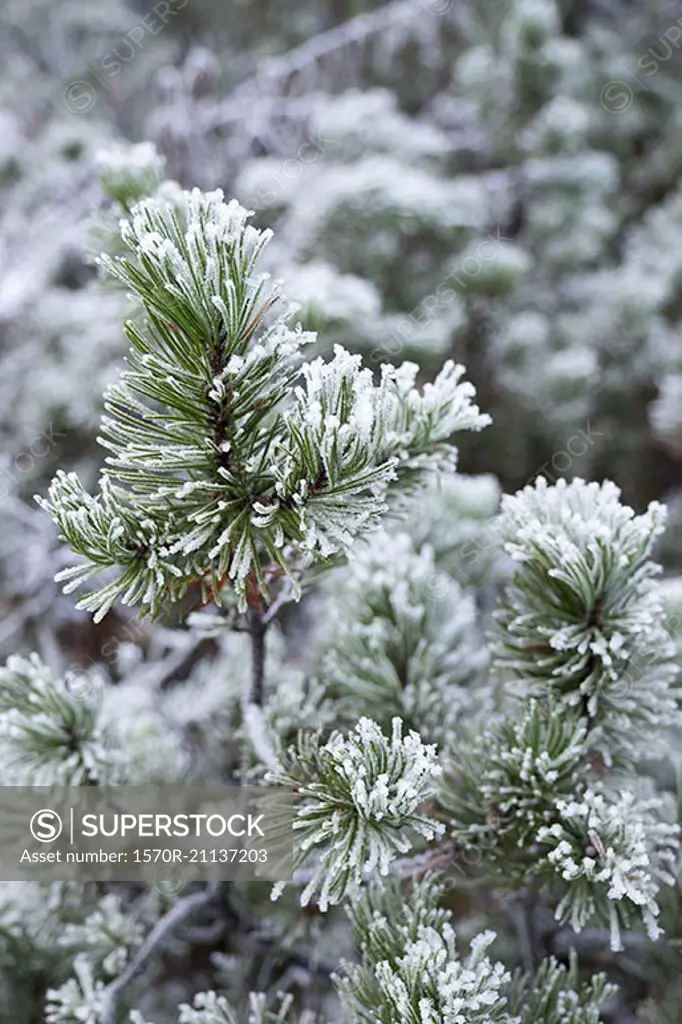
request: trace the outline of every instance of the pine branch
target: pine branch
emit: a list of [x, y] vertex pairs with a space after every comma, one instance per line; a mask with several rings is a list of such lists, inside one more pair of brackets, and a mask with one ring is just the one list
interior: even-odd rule
[[429, 841], [443, 833], [442, 825], [419, 811], [435, 790], [434, 781], [443, 771], [436, 761], [434, 745], [424, 745], [416, 731], [402, 737], [402, 720], [394, 718], [390, 740], [370, 719], [362, 718], [347, 736], [335, 732], [323, 746], [318, 735], [301, 734], [296, 746], [290, 747], [283, 758], [283, 767], [267, 776], [269, 782], [293, 788], [300, 801], [293, 826], [297, 841], [294, 863], [296, 869], [308, 861], [315, 863], [312, 877], [301, 894], [301, 905], [306, 905], [317, 891], [320, 910], [341, 901], [350, 887], [360, 883], [365, 872], [388, 873], [391, 862], [410, 850], [417, 836]]
[[[124, 328], [131, 345], [127, 369], [108, 392], [100, 442], [109, 452], [96, 496], [88, 494], [75, 474], [58, 473], [42, 506], [53, 516], [62, 537], [85, 561], [58, 574], [68, 592], [110, 568], [117, 575], [77, 603], [99, 621], [116, 601], [138, 605], [154, 618], [199, 582], [203, 597], [220, 604], [225, 587], [233, 587], [242, 613], [257, 600], [270, 603], [265, 565], [286, 575], [295, 588], [292, 566], [307, 566], [349, 552], [357, 537], [378, 524], [394, 481], [403, 489], [438, 467], [453, 464], [456, 452], [449, 440], [457, 429], [481, 430], [489, 421], [472, 402], [474, 387], [460, 381], [464, 368], [448, 361], [433, 382], [416, 389], [417, 365], [383, 366], [379, 384], [359, 358], [336, 345], [333, 359], [303, 363], [302, 348], [314, 336], [287, 325], [293, 311], [256, 265], [271, 236], [247, 224], [248, 213], [235, 202], [224, 203], [222, 193], [193, 191], [168, 200], [150, 199], [136, 204], [120, 233], [130, 255], [100, 258], [103, 267], [136, 295], [147, 319]], [[262, 624], [253, 615], [255, 700], [261, 701]]]
[[655, 540], [663, 530], [666, 510], [656, 501], [640, 516], [619, 502], [620, 492], [612, 482], [588, 483], [578, 478], [567, 484], [563, 479], [551, 488], [541, 476], [533, 485], [503, 499], [498, 529], [516, 566], [496, 618], [501, 628], [496, 647], [496, 665], [513, 673], [521, 682], [521, 692], [530, 692], [544, 701], [550, 696], [571, 715], [578, 708], [589, 731], [589, 743], [606, 761], [633, 762], [640, 751], [649, 754], [652, 733], [681, 720], [673, 682], [678, 671], [672, 660], [672, 644], [663, 624], [663, 610], [654, 578], [659, 569], [649, 558]]
[[437, 576], [434, 554], [429, 544], [417, 548], [408, 533], [376, 531], [368, 542], [359, 546], [339, 585], [338, 575], [330, 580], [328, 623], [323, 668], [326, 692], [334, 699], [339, 715], [351, 723], [364, 713], [386, 729], [397, 715], [429, 742], [437, 742], [440, 754], [447, 754], [467, 716], [472, 714], [486, 691], [480, 686], [488, 656], [476, 634], [476, 603], [452, 579], [444, 598], [433, 601], [430, 587]]

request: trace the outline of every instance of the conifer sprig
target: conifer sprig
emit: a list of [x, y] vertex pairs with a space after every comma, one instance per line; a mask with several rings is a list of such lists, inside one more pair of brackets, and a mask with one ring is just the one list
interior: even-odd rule
[[294, 825], [297, 841], [297, 864], [312, 863], [312, 876], [300, 895], [303, 906], [319, 891], [318, 903], [323, 910], [342, 899], [351, 886], [361, 883], [365, 873], [387, 875], [390, 863], [400, 854], [408, 852], [416, 836], [429, 840], [442, 833], [444, 827], [420, 811], [420, 807], [435, 791], [435, 780], [442, 771], [436, 760], [435, 746], [425, 745], [414, 731], [403, 737], [401, 719], [394, 719], [389, 740], [372, 720], [363, 717], [347, 736], [335, 732], [324, 746], [314, 734], [301, 737], [297, 746], [289, 749], [283, 770], [269, 776], [269, 781], [294, 788], [301, 802]]
[[333, 359], [303, 363], [302, 347], [314, 337], [289, 323], [294, 311], [257, 263], [271, 235], [247, 224], [249, 213], [235, 202], [224, 203], [221, 191], [205, 194], [197, 190], [142, 200], [121, 223], [121, 237], [130, 255], [100, 257], [101, 265], [133, 293], [143, 315], [125, 325], [130, 350], [127, 369], [107, 393], [100, 442], [109, 452], [97, 495], [88, 495], [75, 474], [58, 473], [43, 504], [56, 521], [62, 537], [86, 561], [59, 574], [70, 591], [107, 568], [116, 576], [78, 603], [100, 620], [117, 599], [156, 616], [167, 602], [177, 602], [192, 583], [200, 583], [205, 596], [219, 601], [226, 581], [235, 589], [244, 610], [256, 591], [269, 599], [267, 567], [292, 574], [292, 566], [348, 551], [355, 537], [375, 525], [385, 508], [391, 482], [399, 480], [402, 488], [427, 470], [455, 458], [448, 438], [458, 429], [481, 429], [488, 421], [472, 402], [473, 387], [459, 382], [464, 368], [447, 363], [433, 384], [416, 389], [417, 365], [384, 366], [378, 385], [359, 359], [337, 346]]
[[496, 664], [503, 673], [511, 673], [520, 680], [520, 689], [546, 699], [551, 693], [562, 707], [586, 717], [593, 745], [608, 762], [614, 759], [633, 760], [641, 750], [641, 739], [680, 719], [672, 683], [677, 673], [671, 642], [663, 624], [663, 611], [655, 580], [659, 568], [649, 557], [655, 540], [664, 529], [665, 509], [655, 501], [642, 516], [620, 502], [620, 490], [609, 480], [601, 484], [575, 479], [569, 485], [562, 478], [551, 488], [542, 477], [516, 495], [503, 498], [498, 529], [516, 566], [496, 617], [500, 628], [496, 649]]

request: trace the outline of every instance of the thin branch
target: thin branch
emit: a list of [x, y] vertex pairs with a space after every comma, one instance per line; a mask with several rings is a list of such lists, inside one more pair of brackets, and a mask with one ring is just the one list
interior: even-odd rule
[[209, 925], [189, 927], [181, 931], [178, 936], [181, 941], [193, 945], [213, 945], [219, 941], [228, 929], [228, 922], [221, 918]]
[[266, 84], [274, 84], [290, 78], [321, 59], [347, 46], [363, 42], [371, 36], [379, 34], [401, 21], [415, 18], [415, 6], [410, 0], [394, 0], [373, 11], [360, 14], [340, 25], [312, 37], [302, 44], [279, 57], [269, 59], [260, 66], [252, 76], [237, 86], [227, 103], [227, 107], [236, 106], [254, 94], [261, 95]]
[[286, 583], [280, 592], [274, 600], [269, 606], [262, 616], [262, 621], [265, 626], [269, 625], [277, 615], [282, 607], [291, 601], [293, 597], [293, 588], [290, 583]]
[[[429, 871], [438, 870], [452, 863], [454, 852], [453, 846], [449, 842], [413, 857], [397, 859], [390, 864], [388, 873], [392, 876], [403, 878], [424, 874]], [[314, 873], [314, 868], [300, 868], [294, 873], [293, 884], [299, 886], [305, 886], [311, 881]], [[369, 881], [376, 876], [376, 872], [363, 871], [363, 881]]]
[[179, 924], [198, 910], [212, 901], [220, 890], [220, 883], [212, 883], [205, 889], [182, 898], [158, 921], [137, 953], [120, 976], [106, 988], [101, 1012], [101, 1024], [117, 1024], [118, 1008], [122, 995], [129, 986], [145, 969]]
[[265, 636], [267, 628], [259, 602], [254, 602], [249, 607], [247, 618], [251, 643], [251, 654], [252, 660], [250, 702], [262, 707], [264, 696], [265, 654]]
[[526, 895], [522, 894], [520, 898], [512, 900], [507, 907], [507, 914], [515, 929], [519, 945], [519, 949], [524, 970], [530, 973], [534, 972], [536, 967], [532, 929], [532, 910], [528, 904]]
[[413, 875], [425, 874], [426, 872], [438, 870], [453, 863], [454, 849], [450, 843], [444, 843], [425, 852], [409, 858], [402, 858], [395, 861], [389, 866], [389, 874], [401, 877], [409, 877]]
[[186, 682], [192, 669], [202, 658], [215, 650], [215, 644], [212, 638], [204, 637], [197, 637], [188, 649], [177, 652], [167, 658], [158, 666], [159, 676], [157, 684], [160, 689], [170, 688], [173, 684]]

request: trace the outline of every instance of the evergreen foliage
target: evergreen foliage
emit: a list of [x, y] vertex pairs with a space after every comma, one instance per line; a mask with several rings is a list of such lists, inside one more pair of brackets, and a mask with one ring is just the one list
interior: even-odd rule
[[532, 691], [544, 696], [550, 686], [561, 710], [577, 708], [589, 721], [593, 742], [606, 759], [636, 756], [638, 739], [673, 721], [678, 711], [670, 685], [676, 674], [669, 637], [662, 622], [663, 615], [659, 594], [652, 581], [659, 568], [649, 558], [654, 540], [664, 529], [664, 510], [655, 502], [641, 517], [619, 502], [620, 491], [611, 483], [559, 482], [551, 488], [543, 477], [516, 496], [503, 498], [500, 533], [512, 558], [519, 564], [507, 589], [504, 603], [496, 618], [503, 632], [497, 651], [498, 665], [519, 676]]
[[0, 671], [0, 729], [2, 736], [3, 773], [12, 784], [43, 785], [80, 785], [106, 779], [111, 767], [100, 723], [92, 701], [72, 698], [77, 692], [77, 681], [71, 692], [69, 677], [57, 683], [36, 654], [28, 660], [13, 656]]
[[[445, 441], [458, 429], [479, 429], [489, 421], [471, 404], [472, 386], [458, 383], [464, 368], [449, 363], [422, 394], [414, 388], [417, 366], [386, 367], [378, 386], [358, 359], [338, 347], [331, 362], [316, 359], [303, 367], [303, 383], [297, 386], [302, 345], [313, 339], [287, 325], [288, 311], [268, 318], [280, 291], [254, 268], [271, 234], [246, 225], [247, 212], [235, 202], [224, 204], [221, 191], [204, 195], [197, 190], [169, 200], [143, 200], [122, 225], [121, 236], [133, 257], [102, 257], [102, 266], [133, 290], [146, 314], [144, 328], [129, 322], [125, 330], [132, 346], [128, 372], [108, 391], [101, 443], [111, 451], [98, 496], [88, 495], [75, 474], [58, 473], [44, 507], [53, 515], [63, 538], [88, 561], [60, 574], [70, 591], [107, 567], [121, 570], [116, 578], [78, 603], [100, 620], [116, 600], [144, 606], [156, 616], [167, 601], [178, 601], [196, 579], [215, 600], [229, 579], [246, 609], [248, 582], [269, 597], [262, 555], [273, 570], [288, 570], [296, 555], [325, 558], [348, 549], [356, 533], [374, 524], [383, 510], [391, 480], [411, 481], [452, 453]], [[293, 389], [293, 404], [280, 408]]]
[[404, 834], [408, 830], [428, 840], [442, 833], [442, 826], [418, 812], [418, 808], [436, 791], [432, 781], [442, 770], [436, 762], [434, 745], [425, 745], [416, 731], [402, 737], [402, 720], [393, 718], [390, 742], [372, 719], [362, 718], [347, 736], [335, 732], [323, 747], [315, 734], [302, 736], [297, 747], [289, 748], [284, 771], [272, 775], [271, 781], [293, 787], [303, 801], [294, 823], [301, 860], [320, 847], [322, 852], [311, 879], [300, 896], [304, 906], [319, 888], [318, 904], [322, 910], [342, 899], [351, 884], [362, 882], [363, 873], [387, 875], [392, 859], [411, 848], [410, 839]]
[[356, 553], [346, 574], [341, 596], [333, 601], [335, 612], [323, 663], [325, 689], [337, 702], [338, 711], [350, 721], [362, 711], [384, 726], [397, 714], [429, 742], [436, 742], [441, 750], [446, 749], [456, 734], [457, 724], [474, 711], [488, 654], [476, 636], [476, 613], [473, 599], [448, 577], [446, 585], [436, 566], [433, 550], [426, 544], [417, 551], [408, 533], [374, 533], [368, 543]]
[[[496, 884], [523, 886], [548, 900], [560, 925], [608, 925], [612, 948], [623, 948], [622, 932], [642, 924], [653, 941], [659, 937], [660, 887], [674, 884], [679, 832], [660, 801], [618, 789], [645, 727], [662, 729], [676, 712], [671, 643], [664, 629], [650, 546], [664, 526], [660, 505], [636, 517], [613, 485], [538, 481], [504, 502], [495, 530], [514, 562], [498, 614], [492, 667], [500, 678], [515, 677], [514, 695], [502, 703], [485, 677], [487, 654], [477, 637], [475, 602], [452, 578], [444, 592], [435, 552], [387, 519], [388, 530], [376, 527], [390, 507], [412, 515], [403, 495], [454, 469], [453, 431], [486, 426], [457, 367], [448, 363], [433, 383], [416, 390], [416, 365], [384, 366], [379, 381], [339, 345], [332, 359], [302, 360], [306, 334], [288, 324], [292, 310], [273, 315], [281, 293], [255, 266], [270, 236], [249, 226], [245, 210], [215, 194], [161, 188], [121, 222], [121, 238], [131, 255], [104, 256], [100, 263], [134, 293], [146, 319], [125, 325], [132, 348], [122, 380], [108, 390], [101, 442], [109, 453], [97, 496], [87, 494], [76, 475], [59, 473], [43, 506], [84, 562], [59, 574], [69, 590], [106, 568], [120, 574], [79, 602], [99, 620], [120, 600], [157, 616], [199, 582], [203, 600], [232, 593], [222, 617], [194, 616], [203, 636], [218, 636], [242, 619], [252, 638], [252, 679], [244, 682], [239, 740], [256, 760], [249, 771], [296, 793], [296, 863], [301, 905], [314, 901], [321, 912], [348, 899], [361, 964], [349, 964], [337, 985], [351, 1020], [499, 1024], [546, 1019], [592, 1021], [611, 990], [598, 978], [584, 988], [553, 959], [512, 984], [510, 970], [487, 955], [495, 933], [482, 931], [461, 954], [439, 882], [413, 879], [408, 901], [388, 875], [415, 846], [419, 857], [448, 829], [457, 856], [484, 852], [479, 869]], [[35, 659], [10, 661], [2, 676], [6, 745], [31, 772], [88, 784], [113, 773], [115, 741], [105, 707], [79, 703]], [[266, 683], [264, 638], [271, 618], [319, 560], [326, 565], [352, 553], [333, 631], [320, 634], [322, 681], [280, 675], [281, 694]], [[72, 978], [48, 994], [47, 1022], [111, 1019], [107, 980], [129, 962], [141, 934], [107, 895], [83, 923], [66, 930], [62, 941], [80, 946]], [[179, 1022], [238, 1019], [226, 996], [211, 990], [178, 1008]], [[249, 1021], [288, 1021], [291, 999], [272, 1012], [265, 996], [251, 995]], [[118, 171], [119, 202], [125, 203], [137, 178]], [[493, 722], [478, 738], [470, 730], [472, 717], [493, 712]], [[652, 657], [635, 673], [633, 662], [645, 649]], [[296, 722], [300, 730], [293, 745], [284, 743]]]
[[[139, 886], [0, 885], [0, 1024], [395, 1024], [680, 1024], [679, 806], [680, 515], [680, 196], [678, 12], [667, 4], [398, 0], [377, 4], [301, 0], [287, 9], [259, 0], [229, 10], [212, 0], [139, 9], [125, 0], [90, 5], [8, 0], [3, 13], [0, 137], [0, 647], [12, 655], [0, 672], [0, 764], [6, 784], [228, 782], [288, 786], [296, 798], [296, 880], [285, 889], [236, 884], [175, 895]], [[142, 963], [140, 949], [175, 912], [195, 908]], [[170, 6], [158, 36], [148, 23]], [[71, 592], [90, 586], [74, 610]]]
[[609, 985], [604, 975], [595, 975], [587, 985], [580, 985], [577, 957], [572, 956], [569, 968], [560, 964], [552, 957], [543, 962], [534, 979], [520, 974], [514, 981], [509, 999], [510, 1011], [517, 1015], [520, 1024], [528, 1024], [541, 1021], [545, 1024], [598, 1024], [601, 1009], [608, 998], [614, 994], [614, 986]]

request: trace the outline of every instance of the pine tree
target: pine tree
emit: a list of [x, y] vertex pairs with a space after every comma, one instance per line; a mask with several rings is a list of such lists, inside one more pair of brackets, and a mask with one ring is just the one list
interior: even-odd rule
[[[292, 928], [301, 903], [331, 916], [345, 902], [360, 962], [339, 963], [336, 983], [348, 1021], [537, 1024], [549, 1020], [593, 1024], [614, 990], [601, 975], [579, 979], [580, 932], [604, 926], [616, 951], [633, 931], [659, 939], [662, 891], [675, 884], [679, 834], [670, 800], [634, 770], [655, 730], [670, 728], [677, 713], [672, 655], [650, 553], [664, 520], [659, 505], [636, 517], [612, 484], [538, 482], [504, 501], [492, 528], [514, 563], [499, 607], [490, 671], [473, 600], [441, 567], [454, 547], [435, 552], [423, 527], [419, 544], [403, 531], [420, 496], [452, 478], [456, 460], [452, 434], [487, 426], [459, 367], [447, 362], [433, 383], [417, 387], [417, 365], [383, 366], [378, 379], [344, 348], [306, 362], [302, 347], [313, 339], [292, 322], [293, 310], [257, 264], [271, 236], [248, 225], [248, 213], [234, 201], [150, 179], [155, 195], [137, 200], [135, 171], [117, 173], [118, 202], [133, 201], [102, 267], [136, 296], [136, 317], [126, 322], [127, 367], [106, 394], [100, 442], [108, 454], [94, 496], [75, 475], [59, 472], [42, 505], [79, 561], [59, 574], [68, 592], [93, 578], [98, 583], [78, 604], [100, 621], [119, 602], [159, 619], [194, 591], [215, 610], [189, 615], [198, 636], [218, 642], [211, 673], [182, 687], [196, 694], [192, 728], [204, 737], [194, 776], [285, 785], [296, 793], [294, 882], [274, 890], [280, 928]], [[98, 679], [76, 703], [73, 678], [58, 679], [35, 657], [11, 660], [0, 676], [2, 757], [17, 781], [126, 782], [171, 770], [187, 727], [173, 694], [159, 690], [144, 715], [134, 688]], [[98, 898], [61, 935], [62, 946], [77, 951], [72, 976], [49, 989], [45, 1013], [50, 1024], [145, 1022], [147, 1010], [135, 1003], [135, 980], [181, 922], [215, 908], [221, 887], [209, 887], [169, 901], [144, 893], [135, 916], [110, 893]], [[518, 933], [531, 953], [514, 977], [504, 961], [504, 936], [487, 929], [458, 938], [444, 888], [487, 883], [509, 891], [509, 900], [551, 910], [557, 923], [540, 933], [531, 912]], [[290, 997], [252, 991], [245, 1011], [227, 983], [178, 1006], [179, 1023], [308, 1021]], [[291, 665], [276, 622], [286, 605], [323, 582], [332, 630], [316, 635], [319, 672]], [[167, 755], [140, 762], [136, 736], [156, 735], [156, 714], [171, 728]], [[567, 923], [576, 948], [568, 970], [551, 956], [552, 943]], [[235, 671], [248, 643], [251, 673]], [[345, 579], [343, 599], [334, 599], [334, 578]]]
[[[19, 653], [0, 671], [0, 763], [7, 782], [260, 781], [266, 770], [298, 779], [305, 811], [298, 834], [311, 840], [293, 884], [270, 905], [267, 887], [237, 887], [190, 906], [191, 917], [172, 928], [168, 910], [186, 905], [172, 893], [124, 892], [113, 896], [77, 886], [0, 886], [0, 1020], [31, 1024], [47, 1015], [71, 1024], [109, 1014], [113, 984], [161, 925], [167, 948], [156, 945], [139, 978], [117, 996], [118, 1022], [324, 1020], [415, 1013], [594, 1022], [679, 1024], [682, 925], [677, 877], [679, 730], [674, 675], [680, 656], [679, 580], [657, 580], [651, 555], [670, 572], [681, 566], [676, 462], [679, 461], [680, 231], [678, 10], [660, 3], [393, 0], [389, 4], [254, 0], [231, 15], [226, 35], [224, 4], [194, 0], [153, 35], [129, 1], [6, 0], [0, 41], [0, 644]], [[274, 334], [281, 297], [241, 343], [292, 346], [291, 377], [250, 438], [271, 463], [244, 469], [266, 504], [251, 511], [240, 573], [236, 545], [247, 524], [232, 515], [248, 488], [220, 472], [234, 469], [235, 449], [216, 451], [229, 391], [214, 388], [211, 365], [161, 357], [152, 317], [119, 260], [143, 273], [134, 237], [119, 237], [137, 202], [175, 210], [181, 224], [189, 202], [181, 189], [223, 185], [275, 233], [253, 270], [285, 274], [288, 295], [302, 307]], [[428, 467], [419, 446], [364, 448], [366, 404], [417, 392], [450, 360], [466, 363], [491, 429], [456, 435], [468, 477]], [[415, 749], [434, 768], [403, 804], [435, 837], [402, 830], [377, 834], [377, 802], [340, 779], [339, 754], [376, 776], [376, 759], [391, 757], [391, 772]], [[54, 506], [76, 550], [73, 584], [93, 569], [95, 628], [51, 582], [74, 559], [31, 498], [61, 466], [78, 474], [56, 483]], [[337, 898], [354, 909], [370, 884], [376, 916], [395, 921], [416, 898], [423, 936], [411, 929], [387, 948], [374, 947], [364, 917], [353, 948]], [[363, 847], [347, 876], [335, 874], [324, 915], [320, 858], [340, 868], [346, 834], [327, 847], [323, 816], [352, 792], [345, 821], [362, 812]], [[322, 430], [307, 419], [315, 394], [325, 391], [333, 376], [358, 402], [340, 426]], [[376, 483], [345, 492], [347, 461], [333, 498], [329, 482], [309, 496], [341, 435], [358, 484], [376, 471]], [[129, 375], [112, 388], [106, 422], [99, 428], [101, 397], [126, 349], [119, 322], [130, 317], [145, 349], [131, 339]], [[108, 252], [97, 281], [86, 252], [86, 214], [101, 202], [94, 167], [100, 166], [105, 208], [98, 210], [95, 246]], [[542, 474], [614, 478], [624, 498], [608, 484], [539, 485], [512, 495]], [[133, 45], [129, 31], [145, 31], [143, 47], [113, 76], [99, 58]], [[441, 870], [437, 909], [452, 917], [429, 917], [425, 868]], [[418, 372], [382, 383], [380, 365], [409, 357]], [[94, 110], [69, 109], [70, 84], [93, 89]], [[177, 182], [161, 181], [163, 162], [148, 145], [130, 148], [122, 137], [154, 139]], [[393, 850], [387, 877], [368, 867], [376, 850]], [[356, 720], [367, 717], [372, 750], [361, 757]], [[347, 994], [342, 981], [361, 963], [362, 995]], [[345, 959], [338, 986], [345, 1000], [342, 1012], [329, 984], [329, 973]], [[209, 352], [180, 333], [184, 357]], [[669, 525], [650, 499], [666, 495]], [[242, 435], [237, 448], [246, 465], [250, 451]], [[102, 448], [110, 458], [98, 487]], [[386, 797], [394, 810], [397, 774]]]

